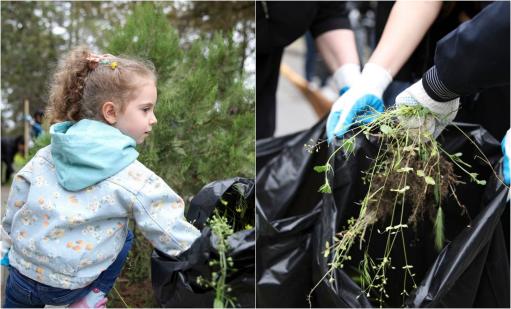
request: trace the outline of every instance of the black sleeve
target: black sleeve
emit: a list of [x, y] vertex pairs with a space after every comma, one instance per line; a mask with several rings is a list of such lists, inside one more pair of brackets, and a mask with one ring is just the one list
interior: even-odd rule
[[310, 29], [312, 35], [315, 38], [325, 32], [338, 29], [351, 29], [351, 25], [348, 17], [349, 11], [347, 7], [345, 1], [338, 1], [326, 2], [318, 1], [318, 10]]
[[423, 77], [423, 84], [426, 91], [432, 98], [438, 101], [447, 101], [459, 96], [472, 94], [484, 89], [496, 86], [509, 85], [510, 63], [510, 34], [509, 30], [510, 16], [510, 6], [508, 1], [492, 3], [483, 10], [471, 20], [462, 24], [456, 29], [443, 38], [437, 43], [435, 55], [435, 66], [425, 73]]

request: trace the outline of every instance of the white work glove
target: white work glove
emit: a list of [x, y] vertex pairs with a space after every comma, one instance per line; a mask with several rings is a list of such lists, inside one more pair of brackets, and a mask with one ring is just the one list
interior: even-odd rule
[[352, 124], [369, 123], [374, 119], [374, 112], [384, 112], [384, 105], [382, 99], [383, 93], [392, 80], [392, 76], [382, 67], [373, 63], [369, 63], [365, 65], [360, 78], [354, 82], [353, 86], [346, 91], [341, 91], [341, 95], [332, 106], [327, 122], [327, 137], [330, 144], [333, 140], [334, 136], [341, 137], [348, 131]]
[[417, 117], [402, 119], [401, 120], [406, 127], [413, 129], [427, 130], [432, 134], [434, 138], [438, 137], [443, 130], [456, 116], [459, 106], [459, 97], [446, 102], [439, 102], [431, 98], [426, 92], [423, 86], [422, 79], [417, 82], [400, 93], [396, 98], [395, 103], [397, 107], [404, 105], [413, 106], [420, 105], [428, 109], [438, 116], [436, 118], [431, 115], [424, 117]]
[[359, 80], [361, 75], [360, 70], [360, 65], [351, 63], [349, 64], [345, 64], [335, 71], [332, 78], [340, 92], [344, 92], [342, 90], [353, 85]]

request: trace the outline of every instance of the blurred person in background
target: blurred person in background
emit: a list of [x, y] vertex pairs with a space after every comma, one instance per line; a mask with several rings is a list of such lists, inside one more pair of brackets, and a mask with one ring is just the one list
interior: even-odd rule
[[256, 38], [257, 42], [256, 65], [256, 98], [257, 102], [256, 115], [256, 138], [259, 139], [273, 136], [275, 130], [276, 114], [276, 93], [281, 61], [284, 48], [309, 31], [314, 39], [318, 50], [328, 67], [333, 73], [338, 89], [352, 85], [360, 76], [360, 67], [354, 35], [350, 25], [348, 15], [349, 11], [346, 7], [346, 2], [281, 2], [259, 1], [256, 4]]

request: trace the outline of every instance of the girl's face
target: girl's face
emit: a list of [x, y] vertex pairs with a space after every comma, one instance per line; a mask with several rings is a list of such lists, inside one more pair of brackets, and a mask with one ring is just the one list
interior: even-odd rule
[[134, 98], [128, 102], [124, 111], [120, 113], [114, 126], [120, 130], [120, 131], [136, 140], [137, 144], [141, 144], [151, 131], [153, 125], [157, 123], [157, 120], [154, 114], [154, 109], [157, 98], [157, 92], [155, 82], [151, 79], [145, 78], [140, 80], [140, 84], [139, 88], [136, 92]]

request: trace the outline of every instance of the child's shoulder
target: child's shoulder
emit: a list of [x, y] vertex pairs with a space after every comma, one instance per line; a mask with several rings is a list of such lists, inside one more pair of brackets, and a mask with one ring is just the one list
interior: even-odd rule
[[115, 183], [136, 194], [149, 182], [151, 182], [155, 178], [159, 177], [152, 171], [143, 164], [137, 160], [135, 160], [129, 165], [120, 171], [115, 175], [105, 180]]
[[23, 166], [17, 174], [22, 176], [26, 176], [34, 171], [34, 168], [36, 168], [43, 165], [47, 165], [52, 168], [54, 168], [54, 164], [51, 155], [51, 146], [49, 145], [37, 151], [35, 155]]

